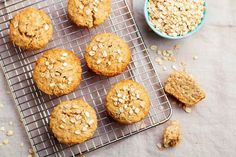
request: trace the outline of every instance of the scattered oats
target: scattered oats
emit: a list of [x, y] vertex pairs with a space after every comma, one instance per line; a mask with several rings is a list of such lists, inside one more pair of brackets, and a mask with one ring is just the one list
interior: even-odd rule
[[72, 119], [71, 117], [70, 122], [74, 124], [76, 121], [73, 117]]
[[64, 57], [68, 56], [68, 53], [65, 52], [61, 55]]
[[94, 10], [96, 12], [98, 12], [98, 8], [95, 7]]
[[96, 62], [96, 64], [99, 64], [97, 65], [101, 64], [102, 60], [100, 59], [99, 58]]
[[164, 148], [162, 144], [161, 143], [157, 143], [157, 147], [159, 150], [163, 150]]
[[99, 43], [98, 46], [99, 48], [103, 48], [103, 44], [101, 43]]
[[120, 98], [117, 100], [121, 103], [124, 103], [124, 100]]
[[146, 127], [146, 124], [143, 122], [141, 122], [140, 127], [140, 129], [142, 129]]
[[0, 103], [0, 108], [3, 108], [4, 106], [4, 105]]
[[193, 56], [193, 60], [197, 60], [198, 58], [198, 56]]
[[108, 55], [106, 51], [104, 50], [102, 53], [103, 58], [104, 57], [107, 57]]
[[158, 55], [162, 55], [162, 51], [160, 50], [157, 51]]
[[143, 102], [141, 102], [140, 105], [143, 109], [145, 107], [145, 103]]
[[119, 112], [122, 113], [124, 112], [124, 109], [123, 108], [119, 108]]
[[166, 71], [167, 69], [166, 65], [165, 67], [164, 65], [162, 68], [163, 71]]
[[50, 83], [49, 85], [50, 87], [54, 87], [55, 85], [55, 83]]
[[50, 65], [50, 64], [47, 60], [45, 63], [46, 66]]
[[46, 31], [49, 29], [49, 25], [47, 24], [46, 25], [45, 23], [44, 28]]
[[121, 54], [121, 50], [119, 48], [117, 51], [118, 54]]
[[89, 9], [88, 10], [87, 8], [86, 13], [88, 16], [91, 12], [91, 10]]
[[139, 108], [135, 108], [134, 112], [137, 114], [141, 111], [140, 110]]
[[94, 120], [92, 119], [88, 121], [89, 126], [90, 125], [94, 123]]
[[96, 51], [98, 47], [95, 45], [92, 47], [93, 52], [94, 51]]
[[24, 143], [22, 141], [20, 144], [20, 147], [24, 147]]
[[71, 105], [67, 104], [63, 106], [65, 107], [64, 108], [68, 109], [71, 108]]
[[0, 126], [0, 131], [5, 131], [5, 127], [3, 125], [1, 128]]
[[87, 127], [83, 127], [82, 130], [83, 131], [87, 131], [89, 129]]
[[84, 113], [86, 117], [90, 117], [90, 113], [86, 111], [85, 113]]
[[151, 45], [150, 48], [152, 51], [157, 51], [158, 47], [155, 45]]
[[69, 64], [65, 62], [63, 64], [64, 68], [65, 67]]
[[65, 123], [66, 123], [66, 119], [62, 118], [61, 117], [61, 121]]
[[118, 60], [119, 64], [120, 63], [123, 61], [121, 57], [119, 57]]
[[191, 108], [187, 107], [188, 106], [183, 105], [183, 108], [186, 113], [191, 113]]
[[33, 157], [33, 155], [32, 154], [28, 154], [28, 156], [26, 157]]
[[94, 56], [95, 55], [95, 51], [90, 51], [89, 54], [90, 56]]
[[59, 127], [59, 128], [64, 129], [65, 127], [61, 124]]
[[173, 70], [177, 70], [177, 67], [174, 65], [171, 66]]
[[36, 152], [31, 148], [27, 151], [31, 154], [34, 154]]
[[81, 133], [81, 131], [80, 130], [76, 130], [75, 133], [76, 135], [80, 135]]
[[11, 130], [8, 130], [6, 134], [7, 136], [11, 136], [15, 133]]
[[2, 142], [3, 145], [5, 145], [9, 144], [9, 140], [8, 139], [4, 139]]
[[186, 63], [184, 62], [180, 62], [181, 67], [182, 66], [186, 66]]
[[163, 63], [162, 59], [158, 57], [157, 56], [156, 61], [158, 65], [162, 65]]
[[180, 44], [175, 44], [174, 46], [174, 50], [179, 49], [180, 48]]

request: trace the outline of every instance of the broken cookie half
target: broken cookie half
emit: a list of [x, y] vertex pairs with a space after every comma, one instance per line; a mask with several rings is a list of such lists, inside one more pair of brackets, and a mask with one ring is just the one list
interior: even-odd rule
[[170, 75], [165, 83], [165, 87], [164, 88], [166, 92], [170, 94], [176, 98], [186, 106], [190, 107], [196, 104], [200, 101], [205, 98], [205, 93], [200, 87], [194, 79], [187, 73], [183, 71], [176, 71]]

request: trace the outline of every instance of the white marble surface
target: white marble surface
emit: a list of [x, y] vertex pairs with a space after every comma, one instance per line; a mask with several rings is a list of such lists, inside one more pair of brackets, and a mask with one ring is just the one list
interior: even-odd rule
[[[148, 30], [143, 15], [143, 6], [144, 0], [135, 0], [133, 5], [136, 18], [147, 45], [157, 44], [160, 49], [166, 49], [170, 48], [176, 43], [180, 44], [180, 48], [176, 54], [177, 59], [176, 66], [181, 61], [186, 62], [188, 71], [194, 76], [205, 90], [207, 95], [206, 99], [193, 108], [191, 114], [186, 113], [176, 105], [174, 100], [172, 100], [174, 109], [172, 119], [179, 120], [182, 127], [183, 138], [182, 143], [175, 148], [162, 151], [157, 149], [156, 144], [160, 142], [160, 138], [165, 124], [141, 133], [124, 140], [85, 155], [91, 157], [99, 156], [126, 157], [134, 156], [138, 157], [151, 156], [158, 156], [181, 157], [185, 156], [198, 157], [209, 157], [214, 155], [214, 157], [220, 157], [224, 156], [231, 157], [235, 156], [236, 150], [236, 104], [236, 83], [235, 85], [236, 76], [236, 0], [228, 0], [220, 1], [208, 0], [207, 17], [206, 21], [201, 30], [197, 33], [189, 38], [177, 41], [168, 40], [164, 40]], [[5, 128], [13, 129], [15, 133], [14, 136], [8, 138], [10, 143], [6, 146], [0, 146], [0, 157], [7, 157], [11, 156], [18, 157], [24, 157], [28, 155], [27, 151], [29, 147], [28, 141], [24, 130], [20, 123], [18, 115], [12, 99], [7, 92], [8, 90], [5, 79], [1, 71], [0, 76], [0, 102], [5, 105], [0, 110], [0, 127], [5, 125]], [[159, 72], [163, 81], [170, 72], [172, 63], [165, 63], [169, 70], [164, 72], [160, 68]], [[191, 58], [195, 55], [199, 56], [199, 59], [195, 61]], [[0, 133], [0, 141], [7, 137]], [[21, 142], [26, 143], [23, 148], [19, 147]], [[155, 58], [156, 54], [150, 51], [152, 58]], [[13, 121], [13, 126], [9, 126], [9, 121]]]

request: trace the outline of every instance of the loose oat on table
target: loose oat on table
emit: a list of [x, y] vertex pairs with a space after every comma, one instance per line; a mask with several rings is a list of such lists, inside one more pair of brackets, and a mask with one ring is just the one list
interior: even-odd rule
[[49, 125], [54, 135], [58, 140], [60, 142], [66, 144], [74, 144], [81, 143], [91, 138], [94, 134], [96, 130], [97, 126], [97, 118], [95, 110], [88, 104], [84, 101], [81, 99], [73, 99], [75, 100], [61, 102], [61, 103], [54, 108], [51, 114], [50, 120], [50, 124]]
[[185, 112], [187, 113], [191, 113], [192, 112], [191, 108], [184, 105], [182, 107]]
[[50, 18], [44, 11], [31, 7], [30, 7], [23, 10], [16, 14], [10, 22], [10, 38], [14, 44], [18, 46], [23, 49], [30, 50], [36, 50], [45, 47], [48, 42], [52, 39], [53, 32], [53, 28], [51, 19]]
[[140, 121], [145, 118], [148, 114], [150, 109], [150, 99], [148, 94], [146, 90], [141, 85], [136, 82], [132, 80], [123, 80], [113, 85], [109, 91], [106, 97], [106, 102], [105, 106], [108, 113], [112, 118], [121, 123], [126, 124], [131, 124]]
[[111, 0], [69, 0], [68, 3], [68, 15], [71, 20], [77, 25], [81, 27], [85, 27], [90, 28], [97, 26], [101, 24], [109, 17], [111, 10]]
[[117, 75], [123, 72], [127, 67], [131, 60], [131, 51], [128, 45], [123, 39], [116, 35], [112, 33], [100, 33], [96, 35], [95, 35], [91, 41], [87, 46], [85, 52], [85, 59], [87, 64], [89, 68], [97, 74], [107, 76], [109, 77]]
[[7, 136], [13, 136], [14, 132], [12, 130], [8, 130], [6, 133]]
[[52, 95], [60, 96], [61, 95], [67, 94], [75, 90], [79, 85], [81, 81], [82, 75], [81, 77], [82, 73], [81, 64], [79, 59], [74, 52], [68, 50], [55, 48], [57, 49], [53, 49], [49, 50], [42, 55], [37, 61], [33, 72], [33, 78], [36, 83], [36, 84], [40, 90], [47, 94]]
[[172, 147], [173, 147], [180, 143], [181, 139], [181, 135], [180, 124], [176, 121], [172, 121], [168, 127], [164, 130], [163, 137], [163, 145], [165, 148]]
[[204, 0], [153, 0], [149, 0], [148, 10], [150, 14], [150, 20], [155, 27], [162, 32], [170, 36], [178, 36], [186, 34], [191, 31], [195, 29], [201, 21], [201, 20], [204, 15], [205, 8], [204, 4]]
[[200, 101], [205, 98], [205, 93], [200, 87], [196, 81], [186, 72], [182, 71], [175, 71], [170, 75], [165, 83], [165, 84], [164, 88], [166, 92], [172, 95], [185, 105], [189, 107], [194, 105], [198, 103]]

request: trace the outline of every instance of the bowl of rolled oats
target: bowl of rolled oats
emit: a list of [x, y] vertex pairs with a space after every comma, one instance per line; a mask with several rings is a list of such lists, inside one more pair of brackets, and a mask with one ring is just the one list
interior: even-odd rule
[[144, 8], [144, 12], [145, 18], [149, 26], [154, 32], [162, 37], [169, 39], [179, 39], [187, 37], [198, 31], [202, 25], [205, 19], [206, 15], [206, 4], [205, 0], [146, 0]]

